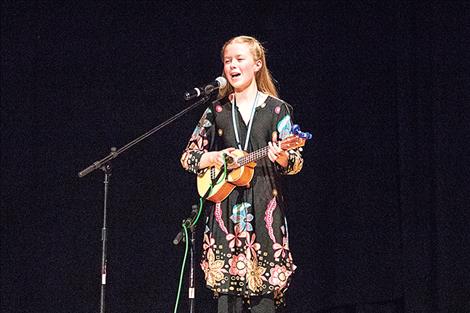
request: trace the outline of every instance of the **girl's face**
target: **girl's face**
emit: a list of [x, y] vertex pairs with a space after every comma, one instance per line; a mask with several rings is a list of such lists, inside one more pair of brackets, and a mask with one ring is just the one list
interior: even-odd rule
[[224, 62], [224, 73], [229, 82], [233, 87], [236, 92], [241, 92], [251, 85], [255, 80], [255, 75], [260, 69], [262, 65], [260, 60], [255, 61], [247, 43], [231, 43], [225, 47], [223, 60]]

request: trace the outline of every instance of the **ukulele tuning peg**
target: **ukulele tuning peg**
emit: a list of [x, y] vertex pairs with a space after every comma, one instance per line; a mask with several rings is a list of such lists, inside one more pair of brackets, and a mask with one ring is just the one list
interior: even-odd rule
[[312, 134], [308, 132], [302, 132], [298, 124], [294, 124], [292, 127], [292, 133], [300, 137], [301, 138], [306, 139], [310, 139], [312, 138]]
[[298, 134], [300, 131], [300, 126], [297, 124], [295, 124], [293, 125], [291, 130], [293, 134], [298, 135]]
[[302, 138], [309, 140], [312, 138], [312, 134], [308, 132], [302, 132], [300, 136]]

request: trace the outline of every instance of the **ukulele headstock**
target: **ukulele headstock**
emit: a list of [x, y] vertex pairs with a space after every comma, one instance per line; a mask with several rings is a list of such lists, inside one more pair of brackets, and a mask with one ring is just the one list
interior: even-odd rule
[[300, 129], [299, 125], [295, 124], [292, 127], [292, 134], [285, 138], [280, 144], [281, 149], [285, 150], [289, 150], [304, 146], [306, 141], [307, 140], [312, 138], [312, 137], [311, 133], [307, 132], [302, 132]]

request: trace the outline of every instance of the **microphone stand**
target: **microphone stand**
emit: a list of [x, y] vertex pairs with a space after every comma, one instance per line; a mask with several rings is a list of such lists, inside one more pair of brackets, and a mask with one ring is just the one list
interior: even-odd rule
[[188, 297], [189, 301], [190, 313], [195, 313], [195, 290], [196, 292], [195, 283], [195, 274], [194, 276], [195, 268], [195, 260], [194, 256], [195, 250], [195, 231], [196, 225], [194, 225], [190, 227], [191, 234], [190, 245], [190, 263], [189, 284], [189, 288]]
[[[192, 210], [190, 216], [182, 221], [182, 226], [184, 225], [189, 228], [191, 233], [190, 242], [190, 257], [189, 284], [189, 288], [188, 297], [189, 303], [190, 313], [195, 313], [195, 261], [194, 255], [195, 253], [195, 231], [196, 225], [194, 225], [194, 221], [198, 213], [198, 205], [192, 205]], [[173, 241], [173, 245], [178, 245], [181, 240], [186, 240], [183, 236], [183, 230], [181, 230], [176, 236]]]
[[107, 269], [107, 221], [107, 209], [109, 188], [111, 173], [111, 163], [110, 161], [116, 158], [122, 153], [153, 134], [164, 127], [168, 125], [188, 112], [198, 106], [208, 101], [211, 95], [205, 94], [203, 97], [191, 105], [157, 126], [118, 149], [114, 147], [111, 148], [111, 152], [105, 157], [93, 163], [78, 173], [78, 176], [81, 178], [87, 175], [97, 169], [102, 169], [105, 175], [104, 182], [104, 189], [103, 212], [102, 243], [101, 277], [100, 311], [100, 313], [105, 313], [105, 298]]

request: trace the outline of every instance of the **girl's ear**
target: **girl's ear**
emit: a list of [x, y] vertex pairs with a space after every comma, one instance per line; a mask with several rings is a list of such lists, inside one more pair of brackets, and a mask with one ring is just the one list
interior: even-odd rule
[[255, 60], [255, 72], [258, 72], [262, 67], [262, 62], [261, 60], [257, 60], [256, 62]]

